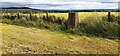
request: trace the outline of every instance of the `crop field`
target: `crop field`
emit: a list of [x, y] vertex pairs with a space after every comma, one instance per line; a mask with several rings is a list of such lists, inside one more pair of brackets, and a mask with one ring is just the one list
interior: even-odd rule
[[4, 10], [2, 14], [0, 14], [0, 18], [2, 18], [2, 20], [0, 22], [0, 28], [2, 28], [2, 42], [3, 44], [2, 49], [2, 53], [5, 54], [117, 54], [118, 52], [118, 43], [120, 40], [117, 39], [120, 37], [120, 16], [117, 14], [120, 12], [111, 12], [111, 19], [112, 20], [108, 21], [108, 12], [78, 12], [78, 17], [80, 22], [78, 23], [77, 27], [73, 28], [70, 28], [68, 25], [68, 13], [48, 12], [48, 17], [47, 14], [44, 12], [42, 12], [40, 11], [36, 13], [30, 12], [31, 13], [23, 12], [16, 12], [12, 13]]

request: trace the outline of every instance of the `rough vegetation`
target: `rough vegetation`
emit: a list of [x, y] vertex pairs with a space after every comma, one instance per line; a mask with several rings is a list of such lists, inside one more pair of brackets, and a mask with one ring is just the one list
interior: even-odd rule
[[2, 40], [4, 44], [2, 47], [2, 49], [4, 54], [30, 54], [28, 53], [35, 54], [117, 54], [118, 48], [118, 40], [112, 40], [103, 38], [95, 37], [91, 37], [83, 36], [73, 35], [66, 33], [55, 32], [48, 30], [32, 28], [28, 28], [20, 26], [12, 25], [11, 25], [0, 23], [1, 26], [2, 24], [2, 30], [3, 40]]
[[78, 13], [80, 21], [77, 27], [75, 28], [69, 28], [68, 26], [68, 22], [67, 17], [68, 19], [68, 14], [66, 13], [48, 13], [48, 16], [46, 16], [46, 13], [42, 12], [35, 13], [29, 12], [31, 13], [25, 12], [19, 12], [11, 13], [3, 11], [5, 12], [1, 14], [0, 17], [2, 17], [2, 20], [0, 21], [3, 28], [2, 30], [3, 42], [4, 44], [2, 48], [3, 48], [3, 53], [8, 54], [8, 53], [17, 54], [24, 54], [28, 53], [39, 54], [79, 54], [117, 54], [118, 50], [118, 39], [120, 36], [120, 18], [117, 12], [113, 12], [112, 11], [110, 23], [109, 21], [108, 23], [107, 14], [106, 12], [82, 12]]
[[[119, 18], [120, 18], [117, 14], [116, 12], [116, 14], [112, 14], [111, 17], [111, 22], [108, 22], [107, 18], [107, 14], [106, 16], [100, 16], [98, 17], [95, 13], [94, 18], [89, 12], [88, 15], [90, 15], [82, 18], [81, 16], [80, 21], [81, 22], [77, 25], [79, 26], [73, 29], [69, 28], [68, 25], [67, 18], [63, 16], [56, 15], [55, 13], [55, 15], [48, 13], [51, 15], [48, 15], [48, 17], [45, 15], [41, 15], [42, 13], [39, 15], [40, 14], [28, 13], [30, 14], [26, 13], [27, 14], [17, 13], [13, 14], [9, 13], [3, 13], [5, 14], [1, 17], [3, 18], [2, 23], [12, 24], [17, 25], [28, 27], [33, 27], [37, 28], [48, 29], [54, 31], [58, 31], [74, 34], [81, 35], [92, 36], [103, 37], [111, 39], [117, 39], [119, 34], [118, 31], [119, 33], [120, 24], [119, 26], [120, 21]], [[103, 13], [105, 13], [104, 11]], [[83, 14], [84, 16], [84, 13]]]

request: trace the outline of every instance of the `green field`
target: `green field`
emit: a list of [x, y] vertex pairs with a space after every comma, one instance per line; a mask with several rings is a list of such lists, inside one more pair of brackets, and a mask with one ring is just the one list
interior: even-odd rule
[[24, 54], [28, 53], [37, 54], [117, 54], [118, 52], [118, 40], [112, 40], [104, 38], [94, 37], [81, 36], [68, 34], [66, 33], [55, 32], [48, 30], [43, 29], [29, 28], [24, 27], [20, 26], [6, 24], [0, 23], [1, 26], [2, 24], [2, 32], [3, 40], [2, 40], [4, 45], [2, 47], [3, 53], [6, 54], [12, 53], [13, 54]]

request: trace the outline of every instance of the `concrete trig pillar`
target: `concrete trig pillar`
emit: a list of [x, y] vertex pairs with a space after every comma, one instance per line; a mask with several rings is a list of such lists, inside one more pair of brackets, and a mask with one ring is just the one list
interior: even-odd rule
[[68, 26], [71, 28], [75, 28], [78, 24], [79, 23], [78, 14], [77, 12], [70, 12], [68, 15]]

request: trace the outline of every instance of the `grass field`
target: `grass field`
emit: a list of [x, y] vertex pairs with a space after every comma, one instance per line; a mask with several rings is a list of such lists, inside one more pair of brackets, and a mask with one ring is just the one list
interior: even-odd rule
[[[117, 54], [118, 52], [118, 41], [120, 41], [120, 40], [116, 39], [119, 37], [119, 27], [120, 22], [117, 16], [118, 16], [118, 12], [111, 12], [111, 18], [114, 19], [110, 22], [108, 22], [107, 17], [108, 12], [78, 12], [78, 16], [80, 20], [80, 21], [77, 27], [73, 29], [69, 28], [67, 24], [68, 18], [68, 13], [48, 13], [50, 17], [46, 18], [46, 13], [41, 12], [37, 13], [30, 13], [32, 14], [25, 13], [21, 13], [17, 12], [15, 13], [6, 13], [0, 14], [0, 18], [1, 17], [4, 19], [1, 21], [0, 22], [1, 27], [0, 25], [1, 33], [3, 38], [4, 39], [0, 39], [0, 41], [2, 40], [3, 45], [2, 48], [3, 54], [11, 54], [9, 53], [16, 54], [24, 54], [28, 53], [33, 54]], [[61, 20], [64, 19], [66, 20]]]
[[118, 40], [112, 40], [104, 38], [96, 37], [89, 37], [76, 35], [72, 35], [67, 33], [62, 33], [48, 30], [44, 29], [28, 28], [20, 26], [12, 25], [1, 23], [0, 24], [1, 26], [2, 24], [2, 28], [3, 44], [2, 49], [4, 54], [10, 54], [8, 53], [17, 54], [23, 54], [27, 53], [38, 54], [69, 54], [67, 53], [72, 54], [79, 54], [77, 53], [82, 54], [117, 54], [118, 52]]

